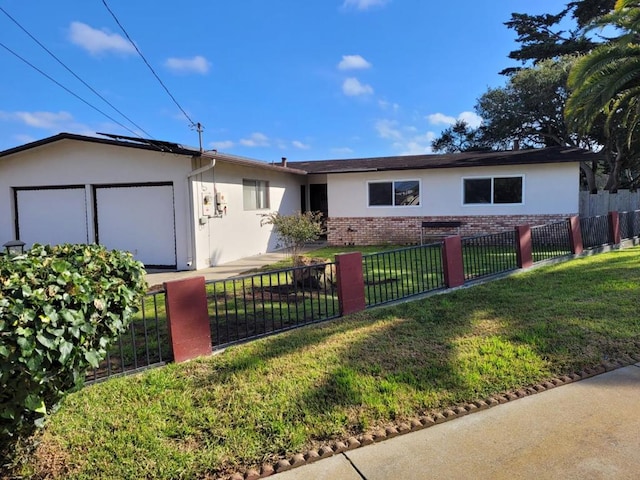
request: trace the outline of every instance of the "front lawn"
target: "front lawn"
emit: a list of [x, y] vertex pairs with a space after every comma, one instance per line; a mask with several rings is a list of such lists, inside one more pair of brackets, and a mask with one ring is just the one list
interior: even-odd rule
[[633, 248], [548, 266], [483, 285], [396, 306], [372, 310], [227, 349], [218, 355], [95, 384], [69, 396], [60, 410], [51, 419], [34, 454], [22, 474], [75, 479], [116, 478], [211, 478], [292, 454], [335, 439], [341, 439], [436, 410], [534, 384], [640, 350], [640, 320], [637, 309], [640, 292], [640, 248]]

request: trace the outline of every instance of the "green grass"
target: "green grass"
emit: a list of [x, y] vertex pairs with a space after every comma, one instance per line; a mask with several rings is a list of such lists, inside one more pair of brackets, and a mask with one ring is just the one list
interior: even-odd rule
[[374, 430], [378, 426], [407, 419], [420, 414], [527, 386], [623, 355], [637, 353], [640, 345], [640, 321], [637, 311], [640, 288], [640, 249], [633, 248], [548, 266], [483, 285], [396, 306], [376, 309], [227, 349], [220, 355], [95, 384], [69, 396], [60, 410], [52, 416], [35, 452], [22, 474], [74, 479], [125, 478], [210, 478], [304, 450], [320, 443]]

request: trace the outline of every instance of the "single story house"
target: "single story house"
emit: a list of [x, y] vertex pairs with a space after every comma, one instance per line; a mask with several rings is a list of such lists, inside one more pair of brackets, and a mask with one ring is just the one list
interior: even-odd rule
[[497, 231], [522, 223], [539, 224], [561, 219], [578, 212], [579, 162], [594, 159], [594, 153], [568, 148], [440, 155], [426, 155], [320, 161], [267, 163], [212, 151], [203, 151], [168, 142], [105, 134], [103, 138], [63, 133], [0, 152], [0, 243], [17, 238], [27, 243], [100, 243], [110, 248], [130, 251], [149, 268], [198, 269], [281, 248], [271, 226], [261, 224], [266, 213], [277, 211], [287, 215], [299, 210], [322, 211], [327, 218], [327, 239], [330, 244], [418, 243], [423, 221], [460, 221], [459, 234], [468, 235]]
[[[347, 244], [414, 243], [420, 239], [422, 223], [441, 224], [433, 233], [454, 233], [468, 236], [501, 231], [522, 224], [537, 225], [559, 221], [579, 212], [580, 162], [592, 161], [599, 156], [586, 150], [567, 147], [552, 147], [543, 149], [496, 152], [474, 152], [438, 155], [424, 155], [297, 162], [289, 162], [288, 166], [307, 172], [307, 198], [309, 209], [322, 211], [327, 218], [327, 234], [329, 244]], [[447, 227], [447, 223], [460, 223], [459, 227]]]
[[288, 215], [300, 209], [300, 186], [305, 180], [307, 172], [215, 152], [202, 152], [172, 143], [118, 136], [101, 138], [63, 133], [0, 152], [0, 244], [18, 238], [27, 244], [100, 243], [109, 248], [129, 251], [149, 268], [200, 269], [279, 248], [270, 226], [261, 226], [263, 214], [276, 210]]

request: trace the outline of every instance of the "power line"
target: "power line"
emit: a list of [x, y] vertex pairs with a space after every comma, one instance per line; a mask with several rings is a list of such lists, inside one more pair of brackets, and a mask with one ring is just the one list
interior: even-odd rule
[[193, 121], [171, 93], [142, 53], [138, 47], [133, 41], [125, 29], [107, 3], [106, 0], [102, 0], [102, 2], [122, 31], [128, 40], [135, 49], [139, 55], [166, 92], [190, 123], [190, 126], [194, 127], [201, 128], [200, 124]]
[[144, 133], [147, 137], [152, 138], [152, 136], [116, 107], [80, 77], [35, 37], [4, 9], [0, 5], [0, 10], [26, 34], [52, 57], [62, 66], [86, 87], [119, 114], [139, 130]]
[[73, 96], [91, 108], [139, 138], [138, 134], [120, 122], [98, 108], [69, 89], [40, 69], [14, 51], [1, 42], [0, 41], [0, 46], [48, 79]]

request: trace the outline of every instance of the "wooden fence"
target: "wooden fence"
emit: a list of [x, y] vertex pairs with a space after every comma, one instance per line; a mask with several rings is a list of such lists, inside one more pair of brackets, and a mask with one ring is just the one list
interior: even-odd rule
[[580, 192], [579, 203], [579, 213], [581, 217], [588, 217], [601, 215], [605, 215], [610, 211], [632, 211], [640, 209], [640, 191], [619, 190], [618, 193], [610, 193], [607, 191], [600, 191], [596, 194], [591, 194], [585, 191]]

